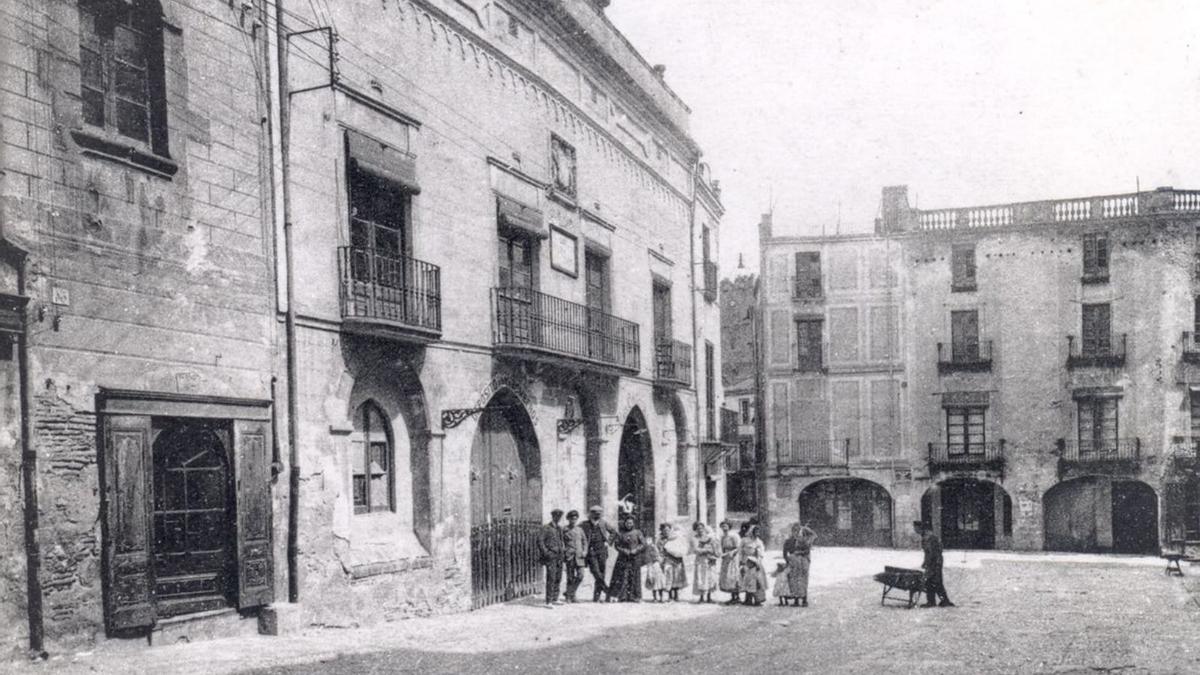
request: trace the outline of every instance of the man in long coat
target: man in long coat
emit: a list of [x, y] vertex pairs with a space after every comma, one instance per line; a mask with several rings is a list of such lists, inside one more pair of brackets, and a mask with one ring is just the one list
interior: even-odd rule
[[[949, 600], [943, 581], [943, 549], [939, 538], [920, 521], [913, 521], [914, 529], [922, 538], [922, 547], [924, 555], [922, 566], [925, 572], [925, 579], [926, 603], [921, 607], [951, 607], [956, 606]], [[935, 604], [935, 597], [941, 597], [940, 603]]]
[[580, 525], [587, 543], [587, 551], [585, 559], [586, 565], [594, 580], [593, 597], [593, 602], [599, 602], [602, 592], [609, 600], [609, 588], [605, 581], [608, 552], [608, 547], [616, 534], [614, 528], [602, 518], [603, 510], [598, 504], [589, 508], [588, 519]]
[[545, 581], [545, 607], [562, 604], [558, 598], [565, 558], [565, 543], [562, 528], [559, 524], [563, 515], [562, 509], [553, 509], [551, 513], [551, 522], [544, 526], [538, 538], [538, 544], [541, 561], [546, 568]]

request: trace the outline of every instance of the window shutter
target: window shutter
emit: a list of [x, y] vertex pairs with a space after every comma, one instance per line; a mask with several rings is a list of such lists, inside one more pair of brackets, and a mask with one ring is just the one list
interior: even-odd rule
[[151, 434], [151, 419], [147, 416], [109, 416], [104, 419], [104, 455], [105, 525], [107, 530], [103, 548], [107, 582], [106, 613], [110, 631], [150, 626], [155, 623], [156, 613], [152, 595], [150, 474], [152, 467]]
[[237, 541], [239, 590], [238, 605], [242, 609], [268, 604], [274, 600], [271, 537], [272, 525], [271, 483], [268, 422], [237, 420], [234, 425], [236, 456], [235, 466], [237, 490]]

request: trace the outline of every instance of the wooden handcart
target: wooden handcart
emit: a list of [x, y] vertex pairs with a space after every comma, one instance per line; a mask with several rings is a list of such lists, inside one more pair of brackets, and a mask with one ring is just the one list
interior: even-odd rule
[[[909, 608], [913, 608], [925, 589], [924, 574], [922, 570], [885, 566], [884, 572], [874, 575], [874, 579], [884, 586], [881, 598], [881, 605], [885, 605], [890, 600], [896, 603], [905, 605]], [[902, 593], [893, 595], [893, 591], [899, 591]], [[907, 592], [907, 600], [903, 596], [903, 592]]]

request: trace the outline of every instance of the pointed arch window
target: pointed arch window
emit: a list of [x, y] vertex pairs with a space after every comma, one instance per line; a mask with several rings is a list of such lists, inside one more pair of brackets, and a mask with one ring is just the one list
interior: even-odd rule
[[374, 402], [368, 400], [355, 411], [354, 426], [355, 432], [351, 438], [351, 460], [354, 510], [355, 514], [388, 511], [395, 511], [395, 478], [394, 447], [388, 418]]

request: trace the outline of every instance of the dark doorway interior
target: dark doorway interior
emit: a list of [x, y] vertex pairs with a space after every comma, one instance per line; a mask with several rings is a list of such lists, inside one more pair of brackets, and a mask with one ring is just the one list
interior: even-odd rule
[[1112, 519], [1113, 551], [1117, 553], [1149, 554], [1158, 553], [1157, 510], [1157, 500], [1154, 490], [1144, 483], [1136, 481], [1120, 481], [1112, 483]]
[[814, 483], [803, 490], [799, 498], [799, 518], [816, 532], [820, 543], [827, 545], [844, 546], [877, 546], [884, 547], [892, 545], [892, 505], [890, 495], [879, 485], [863, 479], [827, 479]]
[[624, 426], [620, 443], [618, 462], [618, 493], [621, 501], [627, 501], [632, 504], [635, 519], [642, 532], [652, 536], [655, 532], [655, 508], [653, 462], [652, 452], [647, 427], [640, 411], [636, 408], [629, 413]]
[[943, 547], [955, 549], [991, 549], [995, 547], [997, 520], [995, 510], [995, 484], [989, 482], [972, 480], [948, 481], [941, 484], [941, 527]]

